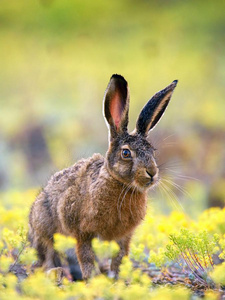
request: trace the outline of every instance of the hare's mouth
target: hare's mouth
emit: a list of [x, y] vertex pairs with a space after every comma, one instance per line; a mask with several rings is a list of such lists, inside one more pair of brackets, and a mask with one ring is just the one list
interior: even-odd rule
[[158, 181], [158, 176], [148, 177], [143, 177], [145, 176], [141, 177], [140, 177], [135, 180], [135, 183], [142, 188], [148, 189], [149, 188], [150, 188], [155, 185]]
[[151, 181], [147, 182], [145, 186], [147, 187], [145, 188], [149, 188], [153, 186], [157, 183], [158, 180], [156, 179], [152, 180], [149, 180]]
[[155, 171], [149, 170], [146, 168], [147, 169], [142, 169], [137, 172], [136, 175], [135, 181], [137, 185], [138, 185], [142, 188], [146, 188], [144, 189], [150, 188], [156, 184], [159, 178], [159, 173], [157, 168], [153, 170]]

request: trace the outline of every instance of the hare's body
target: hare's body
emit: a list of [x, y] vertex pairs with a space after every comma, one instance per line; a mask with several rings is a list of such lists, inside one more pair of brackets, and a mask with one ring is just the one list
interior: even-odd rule
[[[71, 167], [58, 172], [52, 176], [47, 185], [39, 195], [33, 205], [30, 215], [30, 223], [33, 234], [37, 238], [37, 242], [46, 243], [52, 238], [54, 233], [58, 232], [67, 235], [74, 236], [77, 240], [82, 235], [90, 235], [93, 237], [98, 237], [103, 240], [119, 240], [125, 236], [131, 234], [134, 229], [140, 222], [144, 218], [146, 209], [146, 199], [145, 194], [141, 193], [133, 188], [128, 188], [122, 183], [114, 179], [109, 173], [104, 163], [104, 158], [99, 154], [95, 154], [90, 158], [85, 160], [81, 160]], [[118, 191], [121, 195], [118, 199]], [[88, 185], [89, 190], [85, 189]], [[87, 169], [89, 170], [88, 176]]]
[[127, 131], [129, 95], [126, 81], [120, 75], [114, 75], [111, 80], [105, 96], [105, 116], [110, 128], [110, 145], [105, 158], [99, 154], [94, 154], [91, 158], [80, 160], [76, 164], [53, 175], [46, 186], [39, 195], [31, 208], [29, 224], [29, 238], [32, 244], [37, 250], [40, 264], [44, 264], [46, 268], [60, 266], [60, 260], [53, 247], [53, 236], [56, 232], [75, 237], [77, 241], [77, 254], [84, 280], [89, 278], [94, 268], [94, 254], [90, 243], [95, 236], [103, 240], [116, 240], [120, 247], [120, 251], [112, 261], [111, 268], [117, 275], [123, 255], [128, 254], [130, 240], [135, 228], [144, 218], [146, 211], [146, 195], [148, 188], [158, 182], [158, 170], [154, 156], [154, 148], [146, 139], [147, 132], [156, 125], [167, 105], [177, 82], [175, 82], [154, 96], [143, 109], [137, 122], [136, 130], [130, 135]]

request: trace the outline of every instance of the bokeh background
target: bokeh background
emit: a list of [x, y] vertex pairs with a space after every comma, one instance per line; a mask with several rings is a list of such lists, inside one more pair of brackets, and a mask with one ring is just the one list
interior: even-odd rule
[[29, 188], [43, 186], [51, 174], [74, 163], [78, 158], [91, 156], [94, 152], [106, 153], [107, 147], [107, 129], [102, 116], [102, 98], [110, 77], [114, 73], [122, 74], [129, 83], [131, 94], [130, 119], [130, 131], [134, 128], [137, 115], [146, 102], [154, 93], [163, 88], [175, 79], [180, 80], [165, 115], [150, 137], [159, 151], [159, 160], [163, 163], [167, 162], [164, 166], [166, 188], [150, 193], [154, 205], [165, 211], [170, 210], [170, 202], [179, 208], [178, 199], [186, 212], [195, 215], [208, 206], [224, 206], [225, 194], [225, 7], [225, 1], [195, 0], [186, 1], [172, 0], [116, 0], [112, 1], [94, 0], [32, 0], [1, 0], [0, 12], [0, 188], [2, 192], [10, 190], [25, 190]]

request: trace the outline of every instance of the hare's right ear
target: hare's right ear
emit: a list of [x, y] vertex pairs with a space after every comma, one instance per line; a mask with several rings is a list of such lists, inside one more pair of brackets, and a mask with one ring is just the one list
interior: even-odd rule
[[146, 136], [150, 130], [154, 128], [155, 126], [159, 121], [164, 113], [171, 98], [173, 92], [176, 86], [178, 81], [174, 80], [171, 84], [164, 89], [156, 93], [148, 102], [144, 107], [141, 112], [137, 120], [135, 132], [142, 135]]
[[109, 126], [110, 132], [110, 140], [114, 139], [117, 136], [122, 133], [127, 131], [128, 120], [129, 100], [129, 92], [127, 83], [125, 79], [120, 75], [114, 74], [111, 78], [105, 93], [104, 100], [104, 115], [107, 122]]

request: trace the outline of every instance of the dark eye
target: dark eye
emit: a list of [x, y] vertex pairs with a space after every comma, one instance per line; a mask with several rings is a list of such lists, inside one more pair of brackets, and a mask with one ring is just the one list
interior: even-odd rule
[[131, 158], [131, 153], [129, 149], [123, 149], [122, 152], [122, 158], [128, 159], [126, 158]]

